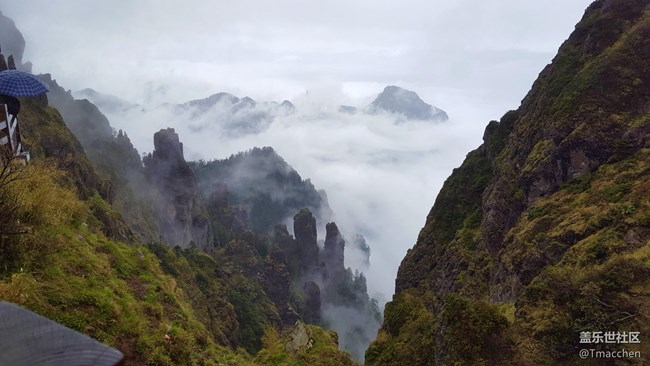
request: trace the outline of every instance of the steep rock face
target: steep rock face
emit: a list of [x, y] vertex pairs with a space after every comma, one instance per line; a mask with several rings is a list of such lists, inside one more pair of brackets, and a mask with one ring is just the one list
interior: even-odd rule
[[303, 209], [294, 216], [294, 229], [296, 250], [298, 259], [300, 263], [300, 272], [303, 273], [309, 269], [313, 268], [317, 265], [319, 248], [317, 242], [317, 236], [316, 219], [308, 209]]
[[154, 144], [155, 150], [144, 159], [145, 168], [147, 179], [155, 185], [161, 192], [160, 199], [155, 203], [159, 206], [156, 212], [164, 238], [170, 244], [188, 248], [192, 242], [203, 250], [209, 251], [213, 245], [213, 236], [211, 227], [198, 198], [198, 190], [194, 176], [183, 155], [183, 147], [176, 132], [171, 128], [154, 133]]
[[[499, 161], [495, 162], [497, 173], [485, 196], [483, 210], [485, 214], [485, 240], [492, 253], [497, 251], [505, 233], [514, 223], [520, 212], [532, 201], [555, 191], [565, 182], [594, 171], [597, 167], [611, 159], [620, 160], [644, 144], [643, 126], [632, 126], [625, 121], [648, 112], [648, 89], [642, 85], [646, 75], [644, 63], [649, 51], [645, 40], [637, 38], [645, 36], [646, 29], [638, 23], [646, 2], [634, 0], [628, 4], [613, 1], [595, 2], [574, 32], [562, 46], [557, 57], [543, 70], [519, 109], [520, 116], [513, 125], [512, 137]], [[514, 197], [513, 205], [499, 207], [501, 202], [506, 202]], [[624, 74], [623, 68], [631, 73]]]
[[277, 243], [285, 255], [291, 272], [296, 279], [300, 279], [311, 274], [317, 267], [319, 258], [319, 250], [317, 242], [317, 238], [316, 219], [309, 209], [305, 208], [298, 212], [294, 217], [294, 236], [289, 235], [286, 225], [280, 224], [275, 226], [274, 242]]
[[345, 271], [344, 258], [344, 254], [345, 242], [336, 224], [332, 222], [326, 225], [326, 236], [324, 244], [324, 249], [322, 255], [322, 261], [324, 268], [324, 274], [325, 278], [334, 278], [336, 275]]
[[0, 11], [0, 45], [2, 53], [7, 56], [13, 55], [15, 64], [17, 69], [28, 71], [31, 71], [31, 63], [23, 64], [23, 56], [25, 48], [25, 40], [22, 34], [16, 26], [13, 20], [7, 17]]
[[[647, 248], [650, 243], [648, 179], [650, 92], [645, 81], [650, 80], [650, 22], [648, 1], [594, 1], [550, 65], [545, 68], [518, 109], [487, 125], [482, 146], [468, 154], [463, 164], [446, 180], [413, 249], [408, 252], [399, 269], [394, 300], [386, 308], [384, 324], [376, 343], [368, 351], [368, 365], [397, 364], [397, 360], [415, 365], [450, 364], [457, 363], [570, 364], [578, 361], [579, 334], [586, 329], [632, 328], [647, 329], [650, 322], [641, 304], [648, 301], [650, 290]], [[476, 339], [461, 335], [461, 329], [472, 329]], [[397, 343], [410, 341], [408, 350], [398, 350]], [[531, 348], [512, 347], [512, 343], [531, 344]], [[456, 337], [464, 337], [466, 342], [455, 342]], [[425, 329], [416, 336], [413, 329]], [[620, 279], [610, 271], [620, 271]]]
[[[395, 86], [387, 86], [367, 108], [372, 113], [387, 112], [405, 115], [406, 119], [419, 120], [427, 120], [444, 121], [448, 120], [447, 113], [425, 102], [414, 92]], [[355, 111], [344, 107], [340, 111], [348, 113]]]
[[73, 97], [70, 91], [66, 90], [62, 87], [53, 79], [51, 74], [44, 74], [38, 76], [47, 83], [50, 90], [48, 97], [49, 103], [60, 111], [65, 120], [67, 125], [79, 139], [82, 143], [84, 148], [92, 150], [93, 146], [99, 142], [108, 141], [113, 138], [113, 131], [108, 120], [99, 110], [96, 106], [87, 100], [78, 100]]

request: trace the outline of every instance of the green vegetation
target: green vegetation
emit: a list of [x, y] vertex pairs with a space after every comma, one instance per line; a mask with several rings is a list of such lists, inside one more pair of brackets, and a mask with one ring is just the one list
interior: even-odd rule
[[[57, 184], [55, 180], [63, 174], [49, 166], [35, 162], [21, 169], [21, 178], [13, 182], [10, 193], [20, 199], [17, 214], [26, 234], [3, 238], [0, 298], [17, 303], [63, 324], [123, 350], [130, 358], [149, 364], [171, 365], [176, 364], [196, 364], [199, 358], [191, 356], [197, 350], [198, 338], [206, 339], [208, 334], [197, 321], [171, 277], [162, 275], [154, 255], [142, 247], [133, 247], [111, 241], [92, 229], [88, 223], [92, 213], [87, 204], [77, 199], [74, 192]], [[220, 350], [213, 344], [210, 354], [215, 358]], [[164, 339], [166, 334], [172, 337], [170, 342]], [[13, 245], [7, 245], [7, 239], [11, 239]]]
[[428, 309], [432, 302], [431, 293], [419, 294], [408, 290], [399, 293], [386, 307], [384, 325], [377, 339], [366, 352], [366, 365], [400, 365], [463, 364], [490, 364], [510, 353], [510, 345], [503, 337], [509, 322], [500, 312], [498, 307], [484, 302], [475, 302], [463, 296], [451, 295], [445, 301], [441, 310], [435, 314]]
[[338, 342], [337, 336], [335, 332], [324, 330], [316, 326], [306, 325], [307, 331], [310, 340], [307, 346], [302, 347], [295, 352], [287, 352], [286, 347], [288, 340], [286, 336], [281, 336], [272, 328], [267, 328], [263, 340], [263, 344], [264, 348], [258, 354], [254, 360], [256, 364], [260, 365], [277, 366], [326, 366], [333, 365], [352, 366], [357, 365], [350, 356], [339, 351], [336, 346]]
[[432, 211], [427, 220], [437, 227], [435, 239], [441, 242], [449, 242], [465, 223], [476, 227], [479, 222], [480, 213], [475, 208], [480, 207], [481, 195], [491, 179], [491, 166], [483, 151], [477, 150], [468, 154], [462, 166], [454, 171], [452, 175], [448, 178], [436, 199], [436, 204], [448, 208], [443, 211]]
[[[230, 205], [242, 207], [246, 212], [249, 227], [259, 234], [270, 234], [276, 225], [306, 207], [318, 216], [324, 210], [330, 210], [327, 201], [315, 188], [309, 179], [305, 180], [270, 147], [254, 148], [246, 152], [235, 154], [226, 159], [206, 162], [202, 161], [190, 163], [203, 197], [212, 205], [215, 198], [222, 201], [227, 201]], [[216, 228], [225, 227], [221, 231], [228, 231], [232, 218], [222, 214], [214, 224]]]
[[[88, 204], [78, 200], [71, 189], [60, 186], [56, 181], [63, 173], [50, 166], [35, 162], [15, 172], [20, 175], [8, 188], [7, 195], [21, 198], [15, 214], [25, 232], [22, 236], [2, 234], [0, 284], [0, 298], [19, 304], [119, 349], [126, 354], [129, 364], [167, 365], [268, 364], [262, 356], [259, 363], [246, 353], [238, 353], [222, 345], [239, 344], [248, 349], [249, 343], [261, 338], [264, 331], [247, 336], [248, 327], [263, 326], [264, 321], [255, 315], [259, 311], [257, 299], [261, 294], [259, 288], [248, 294], [239, 283], [233, 283], [226, 297], [224, 284], [210, 275], [221, 268], [211, 256], [186, 250], [172, 249], [158, 245], [150, 246], [128, 245], [107, 239], [93, 223], [98, 221], [93, 217], [91, 208], [101, 198], [93, 197]], [[273, 349], [286, 359], [305, 358], [311, 366], [311, 359], [322, 359], [323, 354], [334, 355], [346, 365], [354, 364], [336, 349], [335, 338], [314, 327], [315, 347], [299, 356]], [[228, 338], [237, 333], [238, 321], [243, 321], [241, 340]]]
[[[644, 1], [595, 1], [550, 65], [543, 71], [518, 111], [505, 114], [500, 123], [490, 122], [486, 129], [483, 145], [471, 153], [445, 182], [414, 248], [409, 251], [399, 269], [395, 299], [386, 306], [384, 323], [377, 339], [365, 355], [369, 365], [466, 365], [571, 365], [579, 363], [580, 331], [650, 331], [650, 315], [646, 309], [650, 299], [650, 127], [646, 105], [649, 96], [645, 81], [650, 80], [650, 9]], [[644, 355], [650, 350], [646, 344], [626, 346], [627, 351], [640, 350]], [[620, 361], [620, 364], [645, 364], [643, 359]], [[615, 349], [604, 344], [601, 349]]]
[[[268, 255], [270, 244], [267, 239], [246, 231], [233, 235], [235, 239], [214, 253], [199, 253], [190, 245], [189, 249], [172, 248], [156, 243], [143, 245], [124, 222], [124, 216], [109, 201], [115, 192], [110, 181], [97, 175], [76, 138], [70, 133], [57, 111], [28, 101], [23, 107], [21, 122], [25, 141], [35, 157], [30, 164], [25, 165], [3, 159], [0, 177], [0, 206], [4, 213], [0, 230], [0, 299], [18, 304], [115, 347], [125, 353], [127, 365], [269, 365], [274, 364], [263, 356], [272, 351], [263, 348], [273, 346], [272, 354], [293, 363], [319, 364], [316, 360], [337, 360], [337, 365], [354, 365], [347, 355], [338, 351], [336, 336], [311, 326], [313, 347], [296, 353], [277, 346], [286, 342], [290, 324], [285, 321], [284, 309], [301, 309], [301, 300], [293, 295], [285, 264], [276, 262]], [[264, 341], [264, 334], [276, 333], [277, 344]]]

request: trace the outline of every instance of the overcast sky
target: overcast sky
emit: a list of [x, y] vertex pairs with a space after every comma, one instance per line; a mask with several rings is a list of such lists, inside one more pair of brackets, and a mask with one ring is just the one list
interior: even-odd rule
[[[305, 178], [311, 178], [317, 188], [325, 188], [344, 235], [351, 237], [355, 231], [366, 235], [373, 250], [368, 280], [371, 291], [392, 294], [396, 270], [407, 249], [413, 245], [442, 183], [469, 151], [479, 145], [485, 124], [518, 105], [543, 67], [551, 61], [561, 43], [567, 38], [591, 0], [500, 0], [396, 1], [364, 0], [294, 1], [123, 0], [102, 1], [0, 0], [0, 10], [14, 20], [28, 42], [24, 58], [33, 62], [35, 73], [49, 72], [67, 89], [77, 90], [89, 87], [133, 102], [153, 106], [161, 102], [179, 103], [223, 91], [260, 100], [291, 100], [302, 109], [295, 117], [277, 121], [261, 134], [234, 139], [205, 132], [193, 133], [164, 111], [154, 109], [147, 115], [110, 116], [113, 127], [126, 129], [140, 152], [151, 151], [152, 132], [171, 125], [179, 131], [189, 159], [222, 157], [256, 146], [271, 145]], [[387, 119], [336, 115], [337, 104], [365, 105], [388, 84], [416, 91], [424, 100], [445, 110], [451, 117], [445, 125], [408, 124], [396, 125]]]
[[388, 1], [376, 0], [333, 0], [318, 2], [299, 0], [258, 1], [158, 0], [64, 0], [0, 0], [2, 11], [15, 20], [28, 42], [26, 58], [34, 63], [36, 72], [52, 72], [63, 85], [74, 90], [91, 86], [100, 91], [133, 99], [143, 98], [150, 81], [163, 85], [171, 100], [195, 99], [220, 91], [262, 99], [290, 99], [322, 82], [337, 83], [352, 97], [369, 96], [387, 84], [398, 84], [418, 91], [425, 99], [438, 104], [435, 89], [470, 89], [481, 96], [514, 108], [542, 67], [548, 62], [584, 12], [590, 0], [455, 0], [451, 1], [419, 0]]

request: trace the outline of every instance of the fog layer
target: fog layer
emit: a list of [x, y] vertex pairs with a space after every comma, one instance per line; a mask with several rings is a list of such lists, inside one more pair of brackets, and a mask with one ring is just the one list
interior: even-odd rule
[[[368, 104], [368, 98], [356, 100], [330, 85], [299, 96], [293, 100], [295, 112], [273, 114], [262, 129], [251, 129], [249, 133], [232, 133], [232, 123], [216, 117], [225, 113], [221, 102], [199, 112], [186, 106], [180, 109], [175, 105], [149, 105], [123, 109], [110, 108], [105, 110], [114, 128], [126, 130], [140, 152], [151, 151], [151, 133], [161, 128], [174, 127], [179, 134], [188, 160], [224, 158], [231, 154], [258, 146], [272, 146], [302, 177], [311, 179], [316, 188], [326, 190], [335, 220], [350, 243], [354, 234], [362, 234], [371, 248], [370, 269], [354, 259], [363, 257], [352, 252], [354, 247], [349, 245], [346, 265], [367, 272], [369, 294], [383, 303], [392, 294], [397, 268], [407, 249], [412, 246], [440, 187], [453, 168], [458, 166], [467, 152], [480, 144], [484, 125], [488, 122], [484, 116], [492, 114], [497, 119], [496, 112], [486, 109], [450, 92], [440, 101], [427, 101], [447, 111], [451, 117], [447, 122], [406, 121], [393, 115], [371, 115], [360, 112], [353, 114], [337, 112], [339, 105], [345, 103], [362, 107]], [[268, 111], [268, 103], [258, 103], [260, 114]], [[325, 223], [321, 222], [319, 232], [323, 232]]]

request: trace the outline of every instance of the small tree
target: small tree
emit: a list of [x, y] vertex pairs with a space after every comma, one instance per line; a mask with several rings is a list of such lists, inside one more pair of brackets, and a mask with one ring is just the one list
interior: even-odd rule
[[15, 156], [11, 150], [6, 146], [0, 146], [0, 251], [0, 270], [6, 271], [9, 265], [14, 262], [18, 254], [17, 247], [18, 243], [17, 236], [25, 232], [21, 227], [19, 218], [20, 210], [20, 203], [18, 198], [12, 190], [13, 186], [17, 184], [22, 177], [22, 159]]

